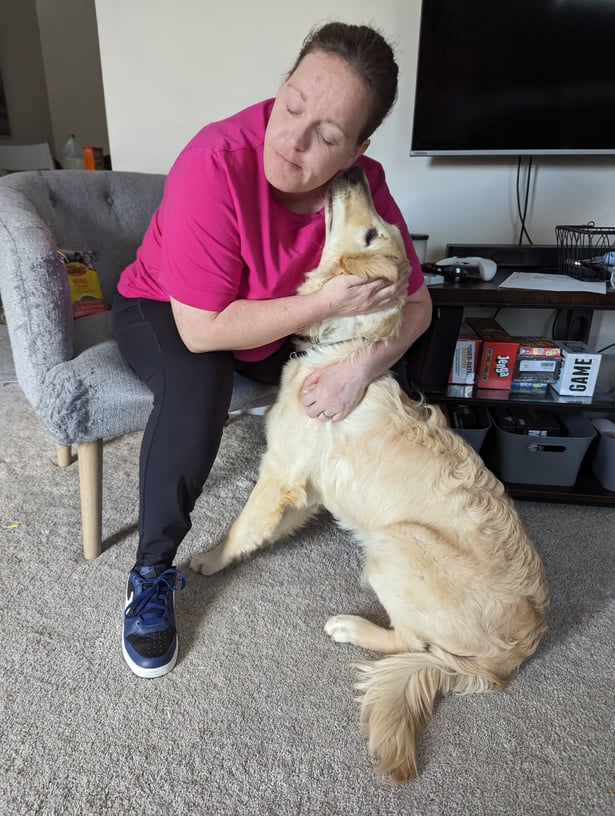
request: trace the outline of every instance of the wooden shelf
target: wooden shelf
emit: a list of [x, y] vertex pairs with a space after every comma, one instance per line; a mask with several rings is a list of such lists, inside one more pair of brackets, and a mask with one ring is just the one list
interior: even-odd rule
[[499, 269], [493, 280], [487, 282], [472, 278], [456, 284], [445, 283], [429, 287], [433, 303], [438, 306], [479, 306], [576, 309], [585, 308], [615, 310], [615, 290], [607, 288], [607, 293], [603, 295], [590, 292], [560, 292], [501, 288], [500, 284], [515, 270], [505, 270]]
[[470, 401], [477, 404], [486, 405], [500, 405], [504, 402], [518, 404], [537, 405], [563, 411], [570, 410], [584, 410], [590, 412], [615, 412], [615, 395], [610, 393], [594, 393], [593, 397], [579, 398], [559, 395], [550, 388], [544, 394], [538, 393], [524, 393], [505, 390], [491, 389], [479, 389], [472, 386], [454, 385], [450, 385], [440, 388], [433, 388], [425, 389], [425, 397], [431, 402], [439, 402], [448, 403]]
[[547, 501], [561, 503], [581, 504], [605, 506], [615, 506], [615, 492], [609, 491], [602, 487], [588, 466], [586, 459], [581, 466], [575, 485], [569, 487], [514, 484], [506, 483], [507, 488], [511, 496], [517, 499], [537, 501]]

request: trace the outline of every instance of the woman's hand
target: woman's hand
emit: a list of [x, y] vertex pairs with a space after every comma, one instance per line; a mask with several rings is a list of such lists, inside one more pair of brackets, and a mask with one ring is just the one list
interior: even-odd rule
[[345, 419], [361, 401], [369, 384], [387, 371], [405, 352], [409, 347], [428, 327], [432, 314], [431, 297], [424, 283], [417, 291], [409, 296], [403, 310], [403, 321], [399, 336], [392, 340], [379, 342], [355, 353], [352, 357], [325, 367], [310, 374], [303, 383], [300, 399], [308, 416], [323, 421], [339, 421]]
[[380, 278], [367, 281], [359, 276], [353, 275], [337, 275], [326, 282], [318, 294], [323, 299], [324, 309], [331, 317], [338, 316], [347, 316], [377, 312], [394, 306], [407, 289], [408, 283], [407, 275], [396, 283]]
[[301, 391], [301, 402], [305, 409], [308, 416], [323, 421], [339, 421], [347, 417], [363, 397], [370, 380], [364, 367], [355, 362], [344, 360], [315, 371], [306, 378]]
[[385, 309], [394, 304], [407, 286], [407, 278], [395, 284], [379, 279], [367, 282], [358, 276], [338, 275], [324, 285], [316, 292], [266, 300], [235, 300], [220, 312], [199, 309], [182, 303], [171, 297], [171, 304], [177, 328], [186, 347], [196, 353], [225, 349], [234, 350], [255, 348], [303, 331], [309, 326], [331, 317], [364, 314]]

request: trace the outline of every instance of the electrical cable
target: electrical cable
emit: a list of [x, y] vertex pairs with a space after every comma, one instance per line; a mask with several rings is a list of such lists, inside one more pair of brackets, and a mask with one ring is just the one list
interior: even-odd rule
[[522, 157], [519, 155], [517, 165], [516, 185], [517, 207], [518, 213], [520, 220], [520, 231], [518, 244], [521, 245], [523, 242], [523, 236], [525, 235], [529, 244], [534, 244], [527, 230], [525, 225], [527, 214], [530, 188], [531, 182], [533, 157], [529, 156], [525, 187], [525, 198], [523, 208], [521, 207], [520, 186], [520, 180], [522, 161]]
[[561, 314], [561, 309], [556, 309], [553, 315], [551, 326], [551, 339], [555, 340], [560, 339], [564, 339], [564, 337], [557, 336], [559, 333], [558, 321], [559, 321]]

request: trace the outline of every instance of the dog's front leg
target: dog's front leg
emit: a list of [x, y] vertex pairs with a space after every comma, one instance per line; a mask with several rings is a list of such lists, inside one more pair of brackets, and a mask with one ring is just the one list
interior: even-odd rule
[[251, 553], [260, 547], [270, 544], [288, 534], [305, 522], [315, 508], [315, 503], [309, 500], [305, 487], [297, 485], [291, 486], [281, 481], [272, 468], [264, 468], [244, 508], [229, 530], [224, 540], [212, 550], [203, 552], [193, 557], [189, 566], [195, 571], [207, 575], [211, 575], [223, 569], [232, 562]]

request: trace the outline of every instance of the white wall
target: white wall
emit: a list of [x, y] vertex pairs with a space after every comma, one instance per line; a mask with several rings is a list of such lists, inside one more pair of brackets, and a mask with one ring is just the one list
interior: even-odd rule
[[35, 0], [0, 0], [0, 61], [11, 129], [11, 137], [1, 139], [2, 144], [32, 144], [52, 141], [52, 128], [46, 89]]
[[[222, 3], [205, 0], [95, 0], [111, 153], [115, 169], [166, 172], [179, 151], [200, 127], [267, 96], [274, 95], [286, 70], [292, 65], [306, 32], [316, 23], [329, 19], [376, 24], [395, 45], [400, 69], [400, 93], [396, 108], [374, 138], [368, 153], [385, 164], [389, 184], [412, 231], [429, 233], [428, 259], [442, 258], [446, 242], [517, 242], [519, 230], [516, 212], [516, 159], [437, 160], [408, 157], [415, 75], [420, 0], [314, 0], [310, 4], [276, 0], [228, 0]], [[591, 219], [599, 225], [615, 225], [615, 160], [596, 158], [573, 161], [569, 159], [537, 159], [527, 228], [535, 243], [555, 243], [554, 225], [584, 223]], [[615, 340], [615, 330], [609, 329], [611, 341]]]
[[95, 0], [36, 0], [36, 5], [43, 63], [52, 122], [52, 152], [60, 161], [62, 148], [69, 133], [74, 133], [82, 146], [86, 145], [101, 146], [106, 154], [109, 149], [96, 25]]
[[[283, 0], [228, 0], [222, 4], [204, 0], [96, 0], [108, 126], [114, 168], [166, 172], [180, 149], [205, 122], [226, 116], [257, 100], [274, 94], [285, 71], [290, 66], [309, 27], [326, 18], [377, 24], [394, 43], [400, 66], [400, 94], [397, 106], [374, 139], [370, 154], [384, 163], [392, 189], [412, 231], [429, 233], [428, 258], [441, 257], [447, 242], [515, 242], [518, 238], [515, 184], [516, 161], [512, 159], [460, 161], [408, 158], [420, 0], [319, 0], [304, 5]], [[594, 222], [607, 225], [615, 224], [615, 162], [610, 159], [563, 160], [538, 159], [528, 229], [535, 243], [553, 243], [555, 224]]]
[[75, 132], [81, 144], [101, 146], [107, 153], [109, 147], [107, 133], [94, 0], [0, 0], [0, 60], [11, 127], [11, 137], [1, 139], [3, 144], [25, 144], [48, 142], [55, 157], [59, 160], [67, 132]]

